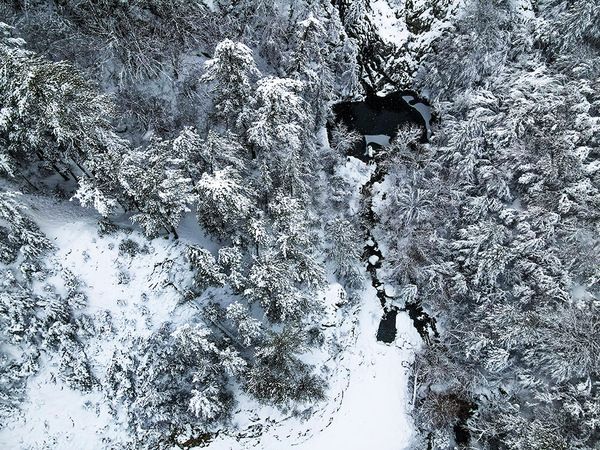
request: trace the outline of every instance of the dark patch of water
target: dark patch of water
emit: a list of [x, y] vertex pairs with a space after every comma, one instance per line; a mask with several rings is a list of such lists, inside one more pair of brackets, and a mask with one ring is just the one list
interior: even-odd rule
[[[333, 106], [334, 122], [342, 123], [350, 129], [354, 130], [365, 136], [386, 136], [390, 139], [396, 135], [399, 126], [411, 124], [421, 127], [422, 131], [422, 141], [426, 142], [430, 136], [432, 111], [429, 102], [412, 91], [405, 90], [391, 93], [385, 96], [380, 96], [369, 91], [363, 101], [347, 101], [338, 103]], [[369, 160], [374, 156], [367, 151], [367, 139], [363, 139], [348, 153], [350, 155], [365, 161]], [[380, 147], [380, 143], [370, 144], [375, 151]]]
[[458, 421], [453, 428], [455, 440], [456, 444], [461, 448], [469, 448], [471, 437], [470, 432], [468, 428], [467, 422], [471, 416], [475, 413], [477, 406], [474, 402], [461, 401], [461, 407], [458, 413]]
[[367, 96], [364, 101], [360, 101], [342, 102], [334, 105], [333, 109], [336, 119], [342, 122], [351, 129], [355, 130], [364, 135], [374, 135], [381, 134], [391, 136], [395, 135], [397, 129], [400, 124], [411, 123], [424, 127], [426, 126], [423, 118], [401, 95], [394, 93], [384, 97], [376, 96]]
[[395, 340], [397, 331], [396, 326], [396, 317], [398, 312], [396, 308], [391, 308], [386, 310], [379, 324], [379, 325], [376, 337], [378, 341], [386, 343], [393, 343]]
[[402, 310], [407, 311], [417, 331], [423, 340], [428, 343], [433, 339], [437, 339], [439, 335], [436, 326], [436, 319], [428, 315], [424, 310], [422, 306], [419, 302], [407, 302]]

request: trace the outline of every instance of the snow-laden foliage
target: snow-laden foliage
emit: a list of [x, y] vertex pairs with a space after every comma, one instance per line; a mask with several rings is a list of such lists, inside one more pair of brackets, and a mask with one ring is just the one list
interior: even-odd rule
[[226, 39], [218, 44], [214, 53], [214, 58], [209, 60], [205, 64], [205, 71], [200, 80], [206, 82], [215, 81], [214, 96], [215, 110], [226, 123], [235, 125], [240, 115], [252, 92], [252, 83], [260, 74], [253, 57], [251, 49], [244, 44]]
[[[87, 299], [78, 288], [77, 274], [70, 276], [68, 290], [46, 266], [51, 245], [9, 194], [2, 198], [2, 262], [7, 268], [1, 307], [3, 330], [1, 368], [8, 390], [2, 393], [2, 412], [12, 416], [27, 399], [28, 383], [41, 370], [73, 389], [102, 395], [115, 424], [125, 425], [125, 434], [114, 444], [157, 449], [227, 427], [239, 395], [290, 410], [324, 399], [326, 383], [303, 356], [321, 342], [314, 333], [324, 311], [322, 292], [326, 285], [320, 230], [326, 217], [311, 206], [312, 199], [320, 196], [318, 151], [327, 143], [318, 142], [317, 133], [324, 124], [332, 91], [353, 90], [357, 74], [351, 43], [342, 44], [344, 33], [339, 22], [317, 19], [317, 13], [304, 17], [265, 3], [279, 27], [268, 32], [257, 18], [245, 20], [241, 40], [223, 39], [192, 20], [201, 12], [208, 18], [227, 14], [226, 27], [237, 28], [251, 5], [228, 6], [220, 2], [212, 9], [198, 5], [143, 1], [111, 6], [107, 3], [64, 2], [45, 13], [36, 5], [17, 31], [2, 24], [0, 80], [1, 117], [0, 126], [0, 168], [13, 187], [45, 196], [55, 189], [59, 196], [100, 212], [100, 239], [115, 239], [125, 217], [151, 240], [172, 235], [171, 259], [157, 262], [141, 295], [142, 303], [166, 286], [176, 290], [183, 313], [153, 325], [145, 306], [135, 303], [147, 320], [124, 335], [110, 313], [127, 301], [115, 297], [106, 313], [87, 313]], [[102, 44], [112, 34], [111, 49], [102, 50], [107, 78], [91, 69], [90, 60], [65, 50], [75, 61], [54, 62], [54, 50], [42, 55], [26, 49], [25, 40], [14, 37], [18, 31], [33, 41], [31, 47], [40, 50], [40, 19], [49, 13], [47, 39], [55, 39], [59, 18], [77, 49], [85, 43]], [[130, 267], [154, 256], [138, 239], [126, 238], [118, 242], [115, 283], [125, 289], [140, 282]], [[194, 70], [188, 70], [189, 55], [162, 39], [170, 33], [200, 47], [207, 43], [215, 51], [209, 59], [193, 58]], [[170, 95], [194, 105], [187, 111], [203, 111], [203, 117], [178, 116], [164, 121], [157, 116], [169, 114], [161, 102]], [[132, 24], [150, 23], [156, 32], [146, 43]], [[143, 91], [143, 84], [171, 86], [173, 94]], [[119, 343], [98, 358], [96, 339]], [[293, 50], [280, 39], [290, 28], [297, 28]], [[282, 63], [281, 77], [273, 76], [272, 67], [264, 66], [264, 58]], [[185, 281], [161, 278], [176, 268], [188, 275]], [[273, 39], [256, 47], [254, 37], [270, 32]], [[181, 85], [165, 80], [181, 68]], [[104, 281], [99, 281], [81, 288], [93, 294]], [[1, 6], [15, 18], [21, 17], [18, 7]], [[99, 254], [85, 255], [84, 264], [95, 265]], [[323, 41], [334, 38], [323, 54], [319, 49]], [[345, 79], [343, 87], [334, 86], [334, 78]], [[36, 217], [44, 222], [46, 211], [36, 211]], [[190, 240], [190, 226], [198, 236]]]
[[244, 186], [239, 173], [230, 166], [210, 174], [204, 173], [198, 182], [197, 187], [199, 195], [198, 208], [198, 218], [207, 229], [219, 234], [225, 234], [237, 228], [241, 228], [253, 209], [251, 191]]
[[54, 247], [33, 221], [17, 203], [18, 196], [13, 193], [1, 192], [0, 197], [0, 243], [2, 271], [0, 277], [1, 290], [0, 295], [0, 378], [2, 382], [0, 389], [0, 416], [3, 422], [18, 409], [26, 394], [27, 380], [40, 369], [40, 358], [53, 359], [58, 367], [57, 375], [72, 388], [87, 391], [96, 383], [89, 366], [81, 340], [82, 324], [77, 321], [76, 314], [86, 303], [85, 295], [80, 291], [78, 280], [72, 272], [64, 271], [60, 274], [64, 280], [64, 293], [58, 293], [50, 283], [43, 284], [43, 289], [34, 292], [33, 283], [45, 283], [46, 278], [54, 272], [41, 261]]
[[363, 283], [363, 278], [360, 266], [356, 263], [361, 259], [363, 248], [362, 243], [359, 238], [360, 234], [354, 225], [348, 220], [344, 218], [336, 218], [328, 222], [325, 229], [331, 241], [331, 245], [327, 251], [328, 260], [337, 265], [336, 273], [345, 280], [351, 286], [359, 286]]
[[[375, 392], [375, 380], [403, 380], [411, 363], [412, 386], [382, 386], [389, 403], [411, 398], [410, 405], [393, 405], [407, 437], [402, 443], [379, 441], [389, 430], [368, 430], [377, 448], [589, 449], [598, 447], [600, 417], [599, 270], [600, 11], [596, 1], [412, 0], [260, 1], [111, 0], [0, 1], [0, 37], [0, 437], [21, 448], [67, 447], [68, 435], [54, 432], [56, 414], [47, 415], [47, 391], [58, 390], [65, 408], [81, 399], [80, 415], [93, 418], [78, 439], [98, 448], [193, 448], [218, 438], [250, 448], [265, 434], [277, 435], [277, 449], [323, 441], [340, 423], [380, 411], [348, 412], [348, 401]], [[431, 142], [423, 142], [421, 129], [402, 127], [369, 165], [347, 156], [364, 137], [339, 124], [330, 126], [332, 102], [408, 88], [420, 90], [435, 106]], [[428, 315], [438, 320], [435, 334], [421, 329], [424, 344], [412, 365], [413, 342], [400, 332], [391, 346], [375, 342], [377, 315], [357, 298], [383, 301], [396, 308], [397, 324], [409, 318], [419, 327]], [[363, 251], [367, 231], [383, 256], [369, 266], [374, 288], [366, 286]], [[337, 412], [339, 417], [322, 417], [292, 443], [286, 424]], [[391, 356], [399, 373], [373, 374], [364, 367]], [[334, 444], [348, 449], [360, 445], [358, 425]], [[420, 434], [408, 444], [408, 409]], [[343, 383], [356, 373], [369, 375], [358, 388]], [[242, 414], [250, 426], [240, 429]]]
[[185, 213], [189, 211], [188, 206], [192, 198], [192, 180], [187, 178], [183, 167], [186, 163], [181, 159], [176, 158], [172, 142], [158, 139], [152, 139], [147, 146], [131, 150], [123, 160], [120, 172], [120, 180], [127, 194], [131, 196], [139, 212], [132, 216], [132, 221], [139, 224], [148, 236], [157, 236], [163, 229], [169, 232], [174, 231]]
[[0, 217], [3, 233], [3, 239], [0, 243], [2, 246], [2, 262], [7, 263], [12, 263], [21, 253], [26, 261], [35, 262], [37, 258], [52, 246], [48, 240], [39, 230], [36, 224], [28, 217], [23, 213], [17, 202], [18, 194], [14, 192], [0, 192]]

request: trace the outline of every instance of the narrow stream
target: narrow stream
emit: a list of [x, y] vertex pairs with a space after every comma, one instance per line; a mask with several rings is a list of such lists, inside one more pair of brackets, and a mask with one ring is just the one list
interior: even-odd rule
[[[367, 261], [367, 269], [371, 277], [371, 282], [376, 291], [384, 312], [377, 333], [377, 340], [388, 343], [394, 342], [396, 335], [396, 315], [401, 310], [406, 311], [423, 340], [427, 343], [433, 338], [438, 339], [435, 319], [429, 316], [418, 301], [406, 305], [401, 309], [394, 306], [386, 294], [385, 289], [377, 274], [384, 258], [372, 233], [377, 220], [371, 208], [373, 185], [382, 180], [385, 175], [378, 168], [370, 180], [363, 187], [363, 205], [364, 231], [366, 242], [363, 256]], [[367, 99], [376, 95], [376, 91], [386, 89], [392, 86], [402, 88], [393, 80], [398, 78], [386, 72], [385, 61], [396, 56], [398, 48], [382, 39], [368, 17], [357, 26], [347, 16], [352, 13], [353, 0], [330, 0], [336, 8], [349, 36], [358, 44], [358, 51], [357, 61], [360, 68], [360, 78], [367, 94]], [[428, 102], [412, 91], [400, 91], [394, 93], [396, 98], [400, 97], [403, 102], [397, 101], [394, 109], [402, 108], [410, 122], [420, 124], [423, 129], [423, 141], [429, 140], [432, 135], [432, 124], [438, 121], [439, 117]], [[377, 156], [365, 151], [369, 143], [370, 136], [382, 134], [391, 138], [399, 125], [406, 122], [398, 117], [394, 118], [388, 116], [390, 120], [391, 132], [379, 133], [371, 129], [360, 131], [365, 137], [365, 145], [354, 150], [353, 155], [364, 161], [368, 161], [372, 158], [376, 163]], [[465, 426], [474, 405], [466, 405], [454, 430], [456, 443], [465, 447], [469, 445], [470, 435]], [[356, 119], [357, 124], [368, 122], [382, 122], [389, 128], [384, 117], [377, 111], [369, 117]], [[387, 144], [378, 139], [373, 147]], [[414, 112], [419, 113], [420, 119], [414, 120]], [[365, 0], [365, 4], [368, 9], [370, 0]], [[355, 112], [360, 113], [360, 107], [356, 107]]]
[[437, 338], [436, 321], [425, 312], [419, 302], [407, 303], [401, 308], [392, 304], [392, 298], [386, 293], [384, 283], [378, 278], [378, 270], [385, 259], [371, 231], [378, 221], [372, 207], [373, 186], [384, 179], [386, 174], [381, 165], [377, 165], [378, 156], [377, 148], [384, 146], [394, 137], [400, 125], [410, 123], [419, 125], [423, 130], [422, 141], [427, 141], [431, 133], [431, 109], [428, 103], [420, 99], [417, 94], [411, 91], [401, 91], [382, 96], [369, 94], [363, 102], [344, 102], [334, 105], [335, 120], [358, 132], [364, 136], [364, 140], [348, 152], [348, 156], [352, 156], [370, 164], [375, 164], [376, 168], [368, 182], [361, 189], [362, 201], [363, 205], [361, 215], [366, 244], [364, 248], [363, 257], [367, 264], [367, 270], [370, 275], [372, 286], [376, 289], [383, 311], [377, 334], [377, 340], [386, 343], [393, 343], [396, 337], [396, 317], [399, 311], [407, 312], [419, 334], [425, 342], [429, 342], [432, 335]]

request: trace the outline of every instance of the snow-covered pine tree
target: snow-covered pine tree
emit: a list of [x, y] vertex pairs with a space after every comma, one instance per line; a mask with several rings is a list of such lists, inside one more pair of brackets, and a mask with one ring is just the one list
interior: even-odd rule
[[322, 22], [309, 13], [307, 17], [296, 25], [297, 29], [294, 36], [294, 49], [291, 53], [288, 64], [289, 68], [287, 72], [288, 76], [304, 81], [304, 97], [313, 109], [314, 122], [317, 127], [324, 125], [328, 111], [327, 103], [331, 98], [333, 91], [333, 72], [332, 68], [333, 62], [329, 59], [334, 57], [328, 46], [326, 28]]
[[[43, 253], [52, 248], [52, 244], [33, 221], [23, 213], [22, 208], [17, 202], [18, 194], [14, 192], [0, 192], [0, 220], [7, 225], [7, 232], [4, 236], [2, 246], [9, 249], [13, 248], [22, 254], [27, 262], [35, 262]], [[13, 262], [10, 259], [6, 262]], [[17, 256], [15, 252], [12, 256]]]
[[242, 43], [226, 39], [218, 44], [215, 49], [214, 57], [205, 63], [205, 72], [199, 79], [204, 82], [215, 82], [215, 95], [213, 100], [217, 114], [230, 128], [235, 127], [244, 106], [248, 101], [252, 93], [253, 84], [260, 75], [252, 54], [252, 50]]
[[199, 324], [185, 324], [175, 327], [170, 324], [165, 324], [140, 345], [140, 357], [135, 363], [135, 368], [126, 370], [135, 372], [132, 398], [127, 398], [129, 413], [129, 417], [139, 439], [150, 439], [153, 445], [159, 446], [168, 442], [170, 437], [186, 433], [189, 423], [196, 432], [205, 432], [214, 426], [226, 420], [231, 413], [234, 402], [228, 386], [228, 379], [238, 377], [245, 369], [246, 363], [231, 347], [221, 345], [207, 328]]
[[133, 150], [124, 158], [119, 175], [120, 180], [127, 194], [130, 195], [138, 212], [131, 218], [135, 223], [139, 224], [148, 236], [154, 237], [164, 230], [177, 236], [176, 228], [193, 201], [193, 189], [192, 180], [188, 178], [183, 168], [183, 160], [177, 158], [174, 153], [172, 141], [153, 138], [147, 145]]
[[0, 142], [13, 167], [18, 163], [22, 165], [40, 162], [47, 165], [66, 178], [90, 157], [103, 151], [108, 137], [112, 133], [110, 123], [113, 106], [107, 96], [98, 93], [89, 81], [71, 65], [65, 62], [50, 62], [32, 52], [22, 49], [23, 41], [6, 36], [6, 26], [4, 26], [4, 36], [0, 42], [0, 100], [2, 107], [0, 126]]
[[255, 95], [243, 114], [243, 121], [247, 126], [248, 141], [255, 146], [261, 170], [266, 171], [262, 176], [272, 180], [273, 186], [293, 195], [300, 195], [307, 191], [306, 180], [311, 174], [314, 155], [314, 145], [309, 138], [308, 131], [312, 129], [312, 119], [309, 106], [301, 96], [304, 85], [301, 81], [285, 78], [266, 77], [258, 82]]
[[226, 318], [234, 323], [243, 345], [248, 346], [258, 343], [263, 338], [264, 331], [262, 323], [258, 320], [252, 317], [247, 307], [236, 301], [227, 306], [226, 313]]
[[296, 267], [291, 260], [286, 260], [279, 254], [266, 250], [254, 262], [248, 274], [248, 284], [243, 294], [250, 303], [257, 303], [261, 306], [269, 320], [274, 322], [285, 321], [295, 321], [314, 311], [317, 305], [316, 300], [309, 292], [303, 291], [297, 283], [298, 279], [295, 271]]
[[317, 401], [323, 399], [325, 381], [313, 373], [311, 366], [299, 359], [297, 355], [306, 350], [305, 345], [306, 339], [301, 330], [289, 325], [280, 332], [272, 332], [259, 347], [255, 356], [255, 362], [249, 369], [246, 384], [246, 390], [261, 402], [283, 406], [295, 403], [304, 403]]
[[294, 321], [319, 311], [321, 305], [317, 294], [324, 284], [324, 269], [311, 250], [313, 241], [306, 218], [298, 200], [285, 196], [279, 196], [270, 204], [269, 216], [273, 218], [269, 223], [270, 234], [256, 256], [250, 269], [244, 294], [249, 301], [259, 303], [271, 321]]
[[250, 187], [244, 185], [244, 181], [237, 170], [233, 166], [228, 166], [213, 173], [205, 172], [196, 185], [197, 193], [197, 219], [207, 230], [221, 237], [243, 235], [248, 219], [255, 213], [254, 200], [255, 196]]
[[194, 271], [194, 284], [200, 291], [211, 286], [222, 286], [225, 282], [225, 277], [214, 256], [206, 249], [195, 246], [189, 246], [187, 250], [186, 255], [191, 267]]
[[211, 129], [204, 140], [193, 127], [185, 127], [173, 142], [173, 149], [176, 156], [186, 162], [185, 169], [196, 184], [205, 172], [212, 173], [217, 170], [224, 169], [230, 166], [241, 172], [246, 171], [247, 160], [250, 156], [248, 151], [241, 145], [237, 136], [230, 132], [219, 134]]
[[356, 229], [351, 222], [343, 218], [335, 218], [326, 224], [325, 228], [330, 245], [327, 251], [328, 260], [333, 262], [336, 266], [336, 273], [347, 283], [349, 287], [360, 287], [364, 281], [361, 264], [360, 265], [364, 245], [361, 239], [361, 231]]
[[131, 199], [124, 191], [119, 175], [123, 159], [130, 150], [129, 142], [121, 138], [111, 131], [107, 131], [99, 135], [100, 146], [95, 152], [90, 154], [81, 168], [83, 173], [78, 180], [78, 187], [73, 197], [77, 199], [81, 205], [93, 207], [102, 215], [106, 217], [119, 210], [130, 210], [133, 205]]

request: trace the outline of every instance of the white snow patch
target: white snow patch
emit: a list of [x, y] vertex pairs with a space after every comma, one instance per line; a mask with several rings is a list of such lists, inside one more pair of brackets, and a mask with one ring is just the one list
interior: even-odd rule
[[124, 428], [115, 422], [101, 393], [97, 391], [86, 393], [75, 391], [54, 378], [49, 371], [44, 371], [29, 381], [29, 397], [16, 418], [15, 417], [0, 430], [0, 449], [50, 449], [73, 450], [87, 449], [92, 450], [103, 450], [110, 447], [102, 439], [118, 442], [125, 439]]
[[377, 135], [364, 135], [365, 140], [367, 145], [371, 143], [375, 143], [380, 145], [383, 146], [388, 146], [390, 143], [390, 136], [381, 134]]
[[394, 346], [385, 345], [376, 341], [376, 334], [381, 315], [381, 306], [373, 290], [369, 290], [364, 299], [365, 303], [359, 314], [359, 334], [352, 357], [349, 383], [340, 410], [333, 416], [331, 424], [320, 433], [313, 436], [297, 448], [304, 450], [317, 450], [339, 448], [347, 450], [362, 450], [372, 448], [384, 450], [397, 450], [409, 448], [413, 431], [413, 424], [409, 414], [409, 406], [410, 394], [407, 389], [408, 379], [413, 358], [413, 350], [419, 341], [411, 322], [400, 314], [397, 319], [398, 335]]
[[371, 255], [368, 260], [371, 265], [375, 265], [379, 260], [379, 257], [376, 255]]
[[[34, 196], [22, 196], [29, 213], [57, 249], [49, 258], [48, 265], [57, 270], [47, 281], [56, 287], [57, 292], [63, 293], [64, 287], [60, 272], [64, 269], [70, 270], [81, 282], [80, 290], [87, 295], [88, 303], [78, 314], [86, 313], [95, 318], [110, 316], [110, 328], [84, 340], [85, 351], [94, 376], [101, 382], [115, 350], [128, 351], [136, 338], [148, 336], [166, 321], [180, 322], [190, 316], [190, 306], [177, 306], [182, 296], [177, 287], [187, 285], [192, 275], [182, 258], [182, 243], [170, 239], [160, 238], [148, 240], [137, 230], [116, 232], [106, 236], [99, 236], [97, 229], [98, 214], [75, 203]], [[20, 412], [0, 429], [0, 448], [15, 449], [27, 448], [94, 449], [112, 448], [110, 442], [121, 444], [127, 441], [127, 426], [108, 412], [108, 402], [98, 390], [87, 393], [73, 390], [58, 379], [54, 362], [41, 357], [39, 373], [28, 381], [27, 398]], [[119, 244], [124, 238], [138, 243], [142, 253], [132, 256], [119, 252]]]
[[396, 295], [396, 290], [393, 286], [386, 284], [384, 288], [386, 296], [389, 297], [395, 297]]
[[372, 11], [370, 18], [377, 29], [380, 37], [389, 42], [399, 46], [406, 42], [410, 35], [403, 18], [403, 12], [401, 8], [392, 8], [387, 0], [374, 0], [370, 4]]
[[[333, 361], [333, 371], [327, 379], [329, 386], [329, 398], [319, 405], [319, 409], [305, 423], [293, 416], [276, 420], [277, 412], [270, 410], [271, 416], [263, 417], [257, 413], [254, 417], [246, 418], [246, 424], [238, 435], [221, 435], [208, 446], [209, 450], [274, 449], [294, 448], [301, 450], [321, 450], [328, 449], [361, 450], [372, 448], [383, 450], [400, 450], [410, 448], [414, 427], [409, 411], [412, 394], [407, 387], [415, 350], [421, 345], [421, 341], [408, 315], [402, 311], [397, 317], [397, 338], [392, 346], [377, 342], [376, 335], [382, 312], [380, 303], [373, 288], [369, 287], [364, 291], [358, 311], [349, 311], [344, 320], [338, 323], [334, 333], [344, 332], [347, 339], [335, 339], [344, 344], [344, 348]], [[261, 428], [262, 434], [252, 438], [248, 437], [252, 430]], [[336, 290], [332, 285], [327, 296], [335, 295]], [[247, 411], [241, 411], [242, 416], [248, 416]], [[348, 329], [349, 322], [354, 325]]]

